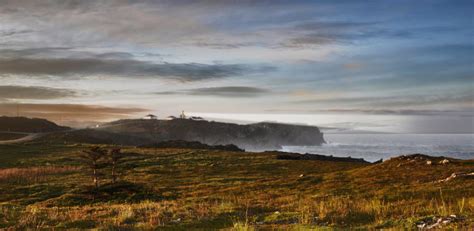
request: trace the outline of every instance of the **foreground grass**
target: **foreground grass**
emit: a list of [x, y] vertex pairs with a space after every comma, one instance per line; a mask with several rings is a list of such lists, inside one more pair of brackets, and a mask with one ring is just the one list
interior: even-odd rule
[[451, 161], [448, 165], [436, 164], [442, 159], [432, 158], [433, 165], [426, 165], [426, 158], [401, 158], [374, 165], [355, 163], [306, 160], [278, 160], [275, 153], [245, 153], [203, 150], [126, 148], [129, 155], [121, 170], [123, 174], [118, 184], [112, 185], [108, 176], [103, 177], [101, 190], [95, 195], [91, 187], [92, 183], [86, 169], [80, 165], [76, 156], [86, 145], [30, 144], [0, 147], [0, 158], [2, 162], [0, 173], [0, 228], [23, 229], [39, 228], [78, 229], [94, 228], [109, 229], [153, 229], [178, 230], [201, 229], [205, 230], [220, 229], [249, 230], [274, 228], [300, 230], [310, 229], [385, 228], [399, 228], [414, 229], [418, 220], [432, 216], [447, 216], [453, 214], [463, 219], [459, 222], [448, 224], [452, 228], [470, 228], [474, 222], [474, 181], [470, 178], [458, 178], [445, 182], [437, 182], [456, 172], [474, 172], [474, 161]]

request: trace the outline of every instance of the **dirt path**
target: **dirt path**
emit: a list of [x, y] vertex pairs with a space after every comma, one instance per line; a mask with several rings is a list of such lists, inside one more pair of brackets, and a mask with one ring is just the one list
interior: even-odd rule
[[40, 137], [44, 135], [44, 133], [24, 133], [28, 135], [25, 136], [17, 139], [9, 140], [4, 140], [0, 141], [0, 145], [3, 144], [13, 144], [25, 142], [33, 140]]

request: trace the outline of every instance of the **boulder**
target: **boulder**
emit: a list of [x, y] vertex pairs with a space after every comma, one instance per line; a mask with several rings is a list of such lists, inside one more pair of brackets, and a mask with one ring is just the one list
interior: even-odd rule
[[440, 161], [439, 164], [444, 164], [442, 165], [448, 164], [451, 162], [447, 159], [444, 159]]

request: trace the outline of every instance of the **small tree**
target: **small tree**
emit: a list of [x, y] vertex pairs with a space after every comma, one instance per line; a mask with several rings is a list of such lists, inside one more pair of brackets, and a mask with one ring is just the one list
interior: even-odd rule
[[103, 149], [99, 147], [94, 147], [87, 150], [82, 151], [81, 155], [80, 156], [84, 161], [84, 162], [92, 171], [92, 176], [94, 185], [96, 190], [98, 190], [100, 185], [99, 184], [99, 177], [101, 174], [99, 173], [99, 169], [104, 168], [105, 164], [101, 162], [101, 159], [105, 157], [107, 152]]
[[114, 148], [109, 151], [109, 156], [110, 162], [112, 166], [112, 183], [115, 184], [117, 179], [118, 174], [117, 173], [118, 165], [123, 162], [123, 159], [127, 156], [123, 153], [122, 153], [120, 148]]

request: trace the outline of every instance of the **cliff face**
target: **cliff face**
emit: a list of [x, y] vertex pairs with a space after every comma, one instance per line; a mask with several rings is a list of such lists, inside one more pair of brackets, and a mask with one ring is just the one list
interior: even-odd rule
[[105, 131], [130, 135], [150, 139], [156, 142], [171, 140], [198, 141], [210, 145], [217, 145], [234, 144], [241, 148], [249, 150], [276, 149], [286, 145], [320, 145], [324, 142], [323, 135], [317, 127], [309, 126], [269, 123], [260, 123], [245, 125], [226, 123], [203, 121], [198, 121], [183, 119], [176, 119], [174, 120], [122, 120], [106, 124], [100, 129]]

